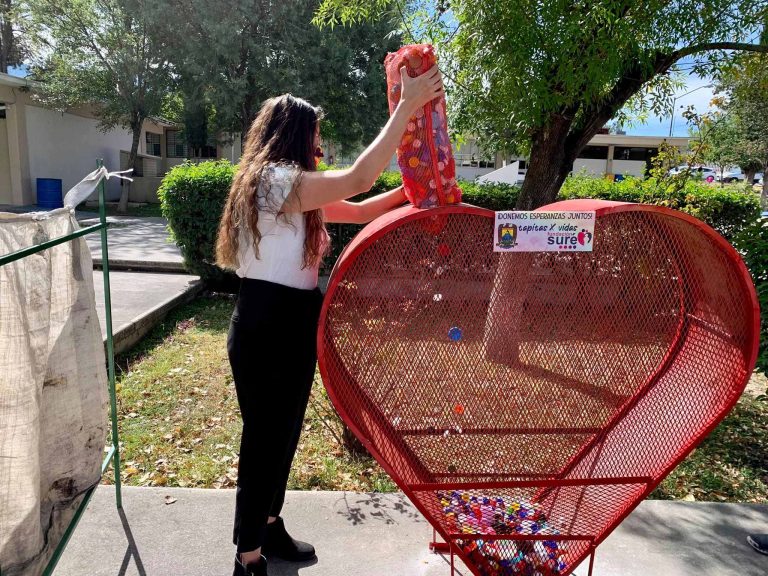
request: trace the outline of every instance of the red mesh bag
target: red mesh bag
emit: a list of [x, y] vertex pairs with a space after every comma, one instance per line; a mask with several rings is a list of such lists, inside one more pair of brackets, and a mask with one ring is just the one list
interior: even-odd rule
[[[445, 97], [440, 97], [425, 105], [411, 118], [397, 152], [398, 163], [401, 170], [405, 193], [410, 202], [420, 209], [461, 202], [461, 190], [456, 183], [454, 158], [447, 130]], [[400, 99], [400, 68], [406, 65], [409, 76], [415, 77], [429, 70], [436, 62], [434, 48], [429, 44], [406, 45], [394, 53], [389, 53], [384, 61], [387, 76], [389, 109], [392, 114]]]

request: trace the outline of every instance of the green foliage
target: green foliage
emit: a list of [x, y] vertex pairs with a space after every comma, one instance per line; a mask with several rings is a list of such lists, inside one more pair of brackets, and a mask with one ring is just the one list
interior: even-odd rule
[[167, 219], [172, 238], [180, 248], [185, 261], [185, 265], [190, 272], [198, 275], [206, 282], [218, 288], [224, 289], [231, 288], [235, 283], [234, 274], [222, 270], [214, 264], [216, 236], [225, 201], [237, 167], [225, 160], [198, 163], [187, 163], [174, 167], [164, 178], [158, 192], [163, 216]]
[[464, 202], [485, 208], [495, 211], [508, 210], [514, 209], [520, 191], [519, 187], [506, 184], [492, 183], [479, 185], [479, 184], [461, 181], [459, 184], [462, 189], [462, 198]]
[[611, 0], [584, 2], [546, 2], [479, 0], [414, 0], [403, 3], [398, 0], [323, 0], [315, 18], [326, 23], [356, 23], [388, 9], [404, 10], [404, 23], [414, 40], [436, 43], [448, 88], [450, 124], [455, 132], [477, 135], [486, 149], [519, 152], [530, 149], [531, 161], [517, 206], [535, 208], [554, 200], [574, 158], [603, 125], [615, 118], [622, 124], [629, 115], [666, 114], [671, 106], [677, 84], [675, 62], [696, 54], [695, 71], [704, 76], [739, 50], [768, 51], [768, 45], [754, 45], [752, 36], [762, 28], [766, 0], [712, 0], [697, 4], [654, 0], [641, 3]]
[[[223, 272], [213, 264], [216, 234], [224, 204], [236, 167], [226, 161], [196, 163], [187, 163], [176, 167], [165, 177], [158, 193], [163, 214], [168, 220], [173, 237], [181, 249], [188, 269], [211, 283], [221, 284], [231, 281], [232, 275]], [[575, 176], [567, 179], [558, 199], [589, 198], [644, 203], [664, 206], [683, 211], [706, 222], [729, 239], [733, 239], [744, 227], [758, 218], [759, 204], [757, 196], [737, 186], [718, 187], [695, 181], [689, 181], [679, 190], [671, 186], [666, 187], [653, 179], [627, 178], [618, 182], [583, 176]], [[513, 209], [520, 191], [519, 187], [503, 184], [482, 184], [461, 182], [464, 202], [496, 211]], [[342, 250], [364, 226], [347, 224], [330, 224], [328, 228], [332, 241], [332, 251], [325, 259], [321, 273], [329, 273]], [[354, 198], [360, 200], [400, 186], [401, 177], [399, 172], [383, 172], [369, 192]], [[322, 162], [318, 169], [329, 169]]]
[[46, 103], [60, 109], [87, 104], [93, 106], [105, 130], [120, 126], [128, 129], [141, 128], [142, 120], [160, 112], [163, 99], [169, 85], [169, 69], [161, 50], [162, 40], [154, 23], [153, 14], [141, 0], [28, 0], [27, 31], [34, 49], [31, 65], [32, 76], [41, 83], [38, 95]]
[[732, 239], [743, 227], [756, 220], [759, 215], [759, 202], [757, 196], [740, 186], [715, 186], [694, 180], [688, 180], [681, 189], [674, 185], [664, 186], [652, 178], [644, 180], [630, 177], [618, 182], [584, 176], [572, 176], [567, 179], [560, 193], [560, 199], [585, 198], [634, 202], [663, 206], [682, 211], [704, 221], [728, 239]]
[[[574, 131], [584, 127], [602, 106], [614, 106], [606, 121], [618, 111], [646, 83], [645, 97], [634, 103], [634, 108], [663, 115], [670, 107], [675, 90], [666, 73], [681, 56], [718, 48], [710, 43], [747, 41], [760, 28], [765, 9], [762, 0], [747, 0], [736, 5], [729, 0], [712, 0], [696, 7], [695, 25], [691, 26], [691, 6], [658, 0], [637, 4], [612, 0], [578, 3], [477, 0], [424, 0], [405, 3], [408, 13], [422, 16], [418, 22], [410, 22], [409, 29], [416, 32], [441, 29], [445, 33], [417, 40], [437, 40], [444, 58], [443, 67], [452, 82], [451, 99], [456, 129], [482, 135], [500, 148], [515, 149], [528, 144], [534, 131], [547, 125], [555, 113], [574, 118]], [[323, 0], [316, 14], [316, 22], [349, 24], [362, 21], [403, 4], [393, 0]], [[644, 80], [627, 94], [618, 94], [633, 72]], [[701, 67], [708, 63], [699, 59]]]
[[374, 185], [371, 189], [365, 196], [361, 196], [360, 199], [363, 199], [398, 187], [402, 185], [402, 178], [400, 172], [396, 172], [384, 171], [377, 179]]
[[[736, 157], [738, 163], [744, 171], [761, 170], [768, 173], [768, 55], [764, 54], [738, 56], [733, 65], [724, 69], [720, 75], [718, 90], [725, 95], [718, 104], [733, 116], [737, 134], [732, 145], [732, 151]], [[768, 208], [768, 179], [764, 179], [762, 194], [764, 207]], [[768, 23], [763, 35], [768, 37]], [[764, 37], [763, 43], [768, 45], [768, 40]]]
[[[34, 95], [49, 106], [62, 110], [88, 104], [100, 120], [100, 126], [104, 131], [120, 126], [133, 132], [128, 166], [135, 166], [142, 126], [145, 119], [159, 114], [170, 83], [170, 70], [163, 54], [163, 37], [158, 27], [153, 5], [140, 0], [27, 0], [27, 34], [32, 50], [31, 70], [33, 78], [41, 83]], [[123, 186], [118, 211], [126, 212], [129, 186]]]
[[761, 340], [757, 365], [758, 369], [768, 374], [768, 219], [762, 219], [745, 228], [736, 236], [734, 244], [741, 254], [748, 269], [749, 269], [756, 287], [761, 311]]
[[[202, 101], [213, 113], [211, 128], [232, 133], [245, 133], [265, 99], [289, 92], [325, 109], [325, 120], [321, 126], [323, 136], [348, 150], [360, 143], [372, 140], [387, 118], [386, 83], [382, 63], [386, 53], [399, 47], [399, 36], [390, 34], [395, 26], [389, 18], [376, 18], [356, 28], [317, 28], [311, 21], [320, 0], [273, 2], [258, 0], [241, 0], [236, 3], [201, 0], [160, 0], [168, 17], [169, 58], [178, 74], [180, 91], [185, 94], [185, 106], [199, 118], [204, 117], [190, 104]], [[204, 93], [195, 96], [195, 86]]]
[[[629, 177], [617, 182], [606, 179], [586, 176], [572, 176], [567, 179], [560, 192], [558, 200], [586, 198], [642, 203], [664, 206], [682, 211], [702, 220], [730, 239], [745, 225], [756, 220], [759, 215], [759, 204], [757, 196], [738, 185], [720, 187], [689, 179], [678, 191], [672, 183], [660, 182], [652, 178], [644, 179]], [[472, 182], [460, 181], [464, 202], [496, 211], [514, 209], [521, 188], [505, 184], [479, 184]], [[399, 172], [384, 172], [368, 194], [355, 198], [360, 199], [397, 187], [402, 183]]]
[[737, 163], [739, 158], [736, 152], [739, 139], [740, 138], [739, 129], [733, 117], [727, 114], [709, 133], [709, 144], [703, 156], [705, 161], [717, 169], [721, 176], [725, 169]]
[[0, 72], [7, 73], [9, 66], [17, 66], [23, 63], [28, 55], [26, 38], [19, 29], [20, 11], [19, 1], [14, 0], [0, 0]]

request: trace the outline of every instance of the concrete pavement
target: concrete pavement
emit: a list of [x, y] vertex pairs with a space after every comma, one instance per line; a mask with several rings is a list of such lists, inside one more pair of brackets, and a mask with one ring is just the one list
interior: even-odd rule
[[[137, 342], [172, 309], [191, 300], [201, 291], [202, 287], [198, 277], [185, 274], [110, 271], [110, 286], [114, 345], [116, 354], [125, 351]], [[103, 338], [106, 334], [103, 274], [102, 270], [93, 270], [93, 277], [96, 306]]]
[[[231, 538], [235, 491], [174, 488], [124, 488], [122, 513], [114, 507], [114, 487], [103, 485], [98, 488], [55, 572], [56, 576], [160, 576], [173, 575], [198, 576], [231, 575], [234, 550]], [[313, 542], [318, 552], [318, 561], [297, 565], [275, 561], [270, 564], [270, 576], [450, 576], [449, 558], [430, 553], [427, 546], [432, 528], [402, 494], [366, 494], [335, 492], [289, 492], [283, 515], [294, 536]], [[765, 576], [768, 572], [768, 557], [757, 554], [744, 541], [749, 532], [768, 529], [768, 506], [753, 505], [646, 501], [597, 549], [594, 576]], [[586, 576], [587, 566], [576, 569], [576, 576]], [[467, 576], [471, 573], [462, 565], [456, 574]], [[176, 501], [166, 505], [166, 496]]]
[[[108, 235], [109, 265], [115, 269], [134, 269], [146, 271], [184, 272], [183, 259], [179, 248], [168, 239], [167, 222], [164, 218], [148, 217], [111, 216], [107, 218], [109, 224]], [[99, 234], [89, 234], [86, 238], [94, 260], [94, 265], [101, 266], [102, 254]], [[99, 223], [98, 217], [87, 213], [77, 213], [78, 220], [83, 227]]]

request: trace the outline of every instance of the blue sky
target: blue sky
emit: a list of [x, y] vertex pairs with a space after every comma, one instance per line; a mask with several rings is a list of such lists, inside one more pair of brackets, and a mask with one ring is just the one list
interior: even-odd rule
[[[676, 91], [678, 98], [675, 102], [675, 111], [673, 125], [673, 136], [688, 136], [688, 126], [681, 114], [689, 105], [693, 105], [699, 113], [706, 111], [713, 96], [713, 89], [705, 86], [710, 84], [711, 80], [690, 74], [685, 79], [686, 86]], [[646, 123], [624, 128], [629, 135], [668, 136], [671, 118], [669, 114], [663, 117], [650, 117]]]
[[22, 77], [26, 76], [27, 72], [27, 70], [26, 66], [16, 67], [10, 66], [8, 69], [8, 74], [14, 76]]

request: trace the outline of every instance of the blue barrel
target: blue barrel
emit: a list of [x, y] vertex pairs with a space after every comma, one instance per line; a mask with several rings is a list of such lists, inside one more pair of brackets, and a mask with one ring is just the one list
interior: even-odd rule
[[40, 208], [49, 209], [53, 209], [63, 207], [62, 186], [62, 180], [50, 178], [36, 178], [37, 192], [37, 204]]

